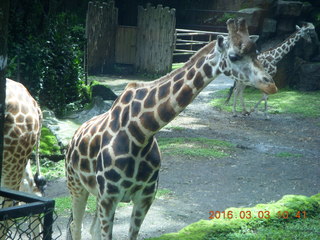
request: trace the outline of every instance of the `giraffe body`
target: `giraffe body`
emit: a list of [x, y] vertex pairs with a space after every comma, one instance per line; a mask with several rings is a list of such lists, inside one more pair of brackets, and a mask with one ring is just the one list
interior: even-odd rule
[[[304, 39], [309, 42], [311, 42], [311, 37], [314, 33], [315, 28], [313, 24], [309, 23], [301, 27], [301, 28], [297, 26], [297, 31], [291, 35], [281, 43], [275, 47], [267, 50], [258, 55], [257, 57], [265, 69], [265, 71], [273, 77], [276, 75], [278, 62], [283, 59], [283, 57], [291, 51], [295, 45], [300, 39]], [[239, 96], [243, 110], [243, 114], [250, 114], [246, 109], [243, 97], [243, 91], [247, 85], [244, 81], [239, 81], [234, 77], [235, 81], [234, 86], [230, 89], [228, 97], [225, 103], [228, 103], [231, 97], [233, 90], [235, 94], [234, 96], [233, 109], [233, 115], [236, 116], [236, 104]], [[254, 112], [258, 107], [262, 101], [265, 101], [264, 110], [265, 117], [268, 118], [267, 111], [267, 106], [268, 94], [264, 93], [259, 101], [256, 104], [253, 109]]]
[[122, 201], [132, 201], [134, 205], [132, 213], [129, 234], [129, 240], [136, 240], [141, 225], [154, 199], [157, 188], [161, 159], [161, 154], [156, 140], [154, 136], [159, 130], [171, 121], [199, 94], [202, 89], [221, 73], [237, 75], [241, 79], [251, 81], [252, 85], [271, 93], [277, 90], [271, 77], [264, 72], [263, 68], [256, 59], [254, 42], [248, 36], [246, 23], [242, 19], [237, 23], [233, 20], [228, 20], [229, 38], [218, 36], [218, 40], [210, 43], [196, 53], [184, 66], [157, 80], [146, 83], [130, 83], [117, 99], [109, 111], [90, 120], [82, 125], [76, 132], [70, 143], [66, 157], [66, 171], [69, 190], [72, 196], [73, 208], [73, 220], [71, 224], [72, 239], [81, 239], [81, 225], [88, 196], [91, 192], [97, 199], [97, 215], [90, 229], [94, 239], [104, 239], [111, 240], [114, 215], [117, 204]]
[[[27, 89], [22, 84], [6, 78], [6, 101], [4, 132], [4, 143], [3, 160], [1, 182], [1, 187], [5, 187], [11, 189], [24, 191], [41, 196], [42, 194], [42, 186], [37, 185], [38, 181], [40, 178], [39, 147], [40, 135], [42, 120], [42, 113], [37, 103], [29, 93]], [[31, 170], [29, 158], [34, 147], [36, 147], [37, 177], [34, 178]], [[5, 201], [2, 205], [3, 208], [8, 207], [12, 205], [12, 201]], [[5, 237], [5, 232], [0, 232], [1, 236]], [[4, 199], [0, 198], [0, 204]]]

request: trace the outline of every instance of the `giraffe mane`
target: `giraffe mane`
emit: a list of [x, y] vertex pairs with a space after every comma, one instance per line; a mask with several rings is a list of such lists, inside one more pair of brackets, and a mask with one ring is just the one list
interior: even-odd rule
[[190, 67], [194, 65], [199, 58], [208, 54], [213, 50], [215, 46], [216, 40], [210, 42], [203, 47], [199, 50], [192, 56], [190, 58], [182, 67], [174, 70], [164, 76], [161, 77], [155, 80], [148, 82], [132, 82], [128, 83], [125, 89], [133, 88], [146, 87], [144, 86], [156, 85], [162, 82], [164, 82], [183, 71], [190, 68]]

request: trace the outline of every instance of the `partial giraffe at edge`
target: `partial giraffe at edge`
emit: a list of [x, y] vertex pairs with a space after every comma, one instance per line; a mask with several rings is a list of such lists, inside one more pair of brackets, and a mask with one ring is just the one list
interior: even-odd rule
[[[273, 48], [266, 50], [258, 55], [257, 57], [267, 72], [273, 77], [276, 75], [278, 62], [282, 60], [285, 55], [289, 53], [300, 39], [304, 39], [308, 42], [311, 42], [311, 38], [315, 33], [315, 26], [311, 23], [307, 23], [301, 26], [303, 27], [296, 26], [296, 31], [287, 38], [282, 42]], [[244, 82], [239, 81], [235, 78], [232, 78], [235, 80], [234, 85], [230, 89], [225, 103], [228, 104], [232, 94], [234, 91], [233, 111], [233, 115], [237, 117], [236, 111], [237, 99], [240, 98], [241, 104], [243, 109], [242, 112], [244, 115], [248, 115], [252, 112], [256, 111], [261, 102], [265, 100], [264, 109], [264, 115], [266, 119], [270, 119], [267, 113], [268, 106], [267, 102], [268, 98], [268, 94], [264, 92], [260, 100], [256, 103], [254, 107], [250, 112], [246, 110], [243, 94], [244, 90], [248, 85]]]
[[[42, 196], [45, 184], [46, 183], [40, 172], [39, 151], [40, 140], [42, 121], [42, 113], [40, 108], [34, 99], [23, 85], [10, 79], [6, 79], [5, 119], [4, 126], [4, 145], [2, 169], [1, 182], [1, 187], [5, 187], [9, 189], [22, 191], [34, 194], [38, 196]], [[29, 158], [35, 146], [36, 156], [37, 171], [35, 175], [32, 174], [30, 162]], [[4, 208], [12, 206], [12, 201], [0, 197], [0, 206]], [[6, 233], [1, 230], [0, 233], [1, 239], [5, 238]], [[38, 236], [40, 232], [39, 228], [33, 235]], [[37, 222], [32, 220], [34, 226], [40, 224]], [[39, 237], [34, 239], [40, 239]]]
[[72, 219], [68, 239], [81, 240], [81, 230], [86, 204], [89, 194], [94, 195], [97, 199], [97, 213], [91, 227], [92, 239], [98, 239], [111, 240], [115, 211], [119, 202], [127, 202], [132, 201], [134, 205], [131, 217], [129, 236], [129, 240], [136, 240], [142, 223], [154, 199], [157, 190], [159, 173], [161, 162], [161, 155], [155, 136], [157, 132], [171, 121], [192, 102], [195, 97], [214, 79], [220, 74], [233, 75], [237, 76], [240, 81], [251, 81], [252, 85], [269, 93], [275, 93], [277, 89], [270, 75], [266, 74], [262, 66], [256, 58], [256, 48], [255, 41], [249, 37], [247, 26], [243, 18], [239, 20], [229, 19], [227, 23], [229, 37], [218, 36], [216, 41], [211, 42], [197, 52], [182, 68], [178, 69], [155, 81], [144, 83], [130, 83], [116, 101], [109, 111], [93, 118], [82, 125], [75, 133], [69, 145], [66, 156], [66, 171], [68, 188], [72, 197]]

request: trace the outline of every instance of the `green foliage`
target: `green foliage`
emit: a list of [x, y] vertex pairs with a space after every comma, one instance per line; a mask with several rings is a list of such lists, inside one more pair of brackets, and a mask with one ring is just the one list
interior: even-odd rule
[[40, 150], [40, 154], [45, 155], [58, 154], [62, 153], [60, 151], [60, 148], [58, 142], [56, 138], [50, 130], [51, 129], [45, 128], [47, 127], [42, 127], [41, 132]]
[[234, 14], [228, 13], [224, 13], [222, 16], [217, 19], [217, 22], [220, 23], [226, 23], [227, 20], [231, 18], [236, 18], [236, 15]]
[[[268, 113], [273, 114], [296, 114], [301, 115], [307, 117], [316, 117], [320, 116], [319, 106], [320, 104], [320, 91], [310, 92], [304, 92], [295, 90], [287, 89], [281, 89], [278, 93], [269, 96], [268, 105]], [[224, 104], [228, 90], [222, 90], [218, 92], [218, 96], [211, 101], [211, 105], [225, 111], [232, 112], [233, 96], [230, 100], [229, 106]], [[252, 108], [258, 101], [262, 95], [260, 91], [256, 89], [252, 88], [246, 88], [244, 94], [244, 98], [247, 108], [248, 109]], [[259, 107], [263, 107], [262, 103]], [[238, 106], [237, 110], [240, 111]]]
[[217, 158], [229, 156], [230, 153], [234, 147], [234, 145], [230, 143], [224, 141], [212, 139], [202, 138], [158, 138], [158, 142], [161, 150], [165, 153], [176, 155], [184, 155], [194, 157], [212, 157]]
[[280, 200], [274, 203], [264, 204], [259, 204], [251, 208], [227, 208], [224, 212], [229, 214], [222, 215], [211, 220], [202, 220], [192, 224], [175, 233], [165, 234], [159, 237], [148, 240], [213, 240], [250, 239], [254, 240], [267, 239], [318, 239], [320, 230], [319, 219], [320, 221], [320, 193], [311, 197], [296, 195], [286, 195]]

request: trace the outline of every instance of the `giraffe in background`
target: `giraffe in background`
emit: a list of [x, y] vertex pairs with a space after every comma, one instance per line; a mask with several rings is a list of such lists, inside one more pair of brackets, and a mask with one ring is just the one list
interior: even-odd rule
[[201, 49], [181, 68], [176, 70], [157, 80], [145, 83], [141, 82], [129, 83], [124, 91], [117, 99], [109, 111], [86, 122], [76, 131], [69, 145], [66, 156], [66, 169], [67, 183], [72, 199], [72, 221], [69, 227], [73, 240], [81, 240], [81, 228], [87, 199], [90, 193], [97, 198], [97, 212], [96, 217], [92, 224], [91, 231], [93, 239], [102, 239], [111, 240], [115, 210], [119, 202], [127, 202], [132, 201], [134, 205], [131, 217], [129, 236], [129, 240], [136, 240], [141, 225], [154, 199], [157, 188], [161, 159], [161, 155], [155, 136], [158, 131], [172, 120], [193, 101], [203, 88], [219, 75], [224, 74], [237, 77], [241, 81], [249, 81], [251, 85], [271, 94], [278, 91], [270, 75], [266, 74], [262, 66], [256, 58], [256, 47], [255, 42], [258, 38], [250, 39], [247, 26], [243, 19], [236, 21], [230, 18], [227, 22], [229, 37], [218, 36], [216, 41], [211, 42]]
[[[295, 45], [300, 39], [304, 39], [308, 42], [311, 42], [311, 37], [315, 32], [315, 26], [311, 23], [307, 23], [300, 28], [299, 26], [296, 26], [296, 31], [281, 43], [275, 47], [267, 50], [258, 55], [257, 57], [265, 69], [267, 73], [274, 77], [277, 71], [277, 65], [280, 60], [287, 54], [292, 50]], [[236, 104], [239, 96], [242, 106], [243, 110], [243, 114], [247, 115], [251, 113], [246, 110], [246, 109], [243, 97], [243, 92], [246, 86], [245, 82], [235, 80], [234, 86], [230, 88], [228, 96], [225, 102], [227, 104], [229, 101], [233, 92], [234, 92], [233, 115], [236, 116]], [[267, 114], [267, 106], [268, 94], [264, 93], [262, 97], [255, 105], [252, 111], [256, 111], [256, 110], [262, 101], [265, 101], [264, 108], [264, 114], [267, 119], [269, 118]]]
[[[1, 187], [5, 187], [14, 190], [21, 190], [41, 196], [43, 192], [45, 181], [40, 175], [39, 149], [42, 120], [42, 113], [37, 103], [32, 97], [23, 85], [10, 79], [6, 79], [6, 101], [4, 132], [4, 143], [3, 160], [1, 180]], [[34, 177], [31, 171], [29, 158], [34, 147], [36, 147], [36, 156], [37, 172]], [[12, 206], [12, 201], [0, 197], [0, 206], [4, 208]], [[5, 234], [1, 229], [0, 233], [1, 239], [6, 236]]]

